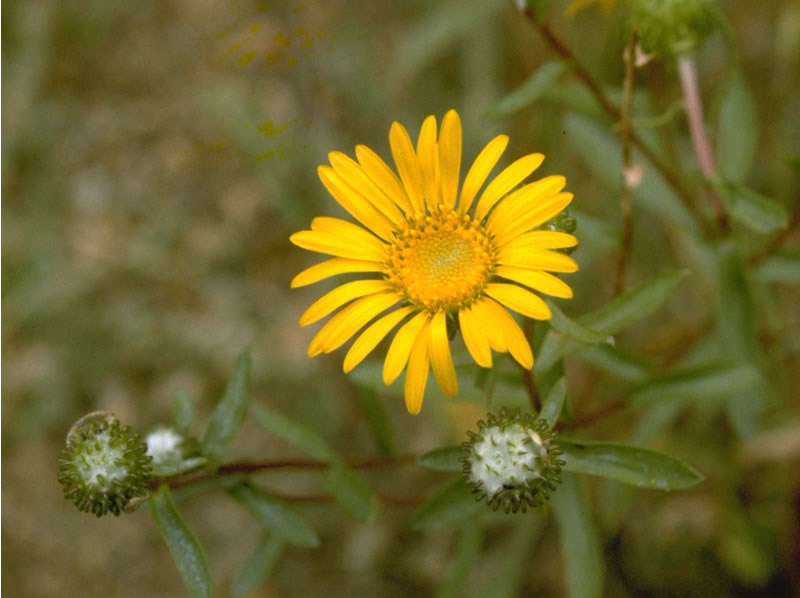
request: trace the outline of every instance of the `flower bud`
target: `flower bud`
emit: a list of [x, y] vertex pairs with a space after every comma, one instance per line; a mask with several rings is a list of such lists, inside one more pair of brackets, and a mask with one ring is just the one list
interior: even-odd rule
[[129, 510], [147, 496], [152, 471], [150, 466], [151, 458], [146, 453], [147, 448], [138, 435], [127, 426], [122, 426], [113, 414], [101, 411], [88, 414], [76, 422], [68, 433], [65, 446], [60, 457], [58, 479], [64, 489], [65, 498], [73, 501], [79, 510], [93, 513], [99, 517], [109, 512], [118, 515], [125, 510]]
[[153, 474], [157, 477], [169, 477], [181, 474], [204, 465], [207, 460], [199, 455], [199, 449], [197, 441], [193, 437], [187, 436], [172, 427], [160, 426], [148, 433], [145, 439], [145, 443], [147, 447], [147, 454], [152, 458]]
[[478, 421], [479, 433], [468, 432], [469, 442], [464, 443], [465, 455], [462, 460], [465, 477], [473, 484], [477, 500], [486, 499], [488, 505], [495, 510], [501, 506], [506, 513], [515, 512], [543, 504], [560, 482], [560, 473], [563, 462], [559, 459], [560, 449], [553, 441], [554, 433], [547, 429], [547, 423], [529, 414], [522, 414], [518, 411], [510, 416], [503, 408], [498, 416], [489, 413], [488, 422]]
[[638, 31], [641, 46], [645, 52], [655, 54], [663, 60], [670, 60], [679, 55], [690, 51], [699, 46], [714, 29], [718, 22], [719, 16], [716, 0], [630, 0], [629, 24], [632, 30]]

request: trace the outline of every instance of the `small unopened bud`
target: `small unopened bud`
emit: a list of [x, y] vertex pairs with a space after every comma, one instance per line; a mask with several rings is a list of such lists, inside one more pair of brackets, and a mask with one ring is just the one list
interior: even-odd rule
[[641, 45], [645, 52], [655, 54], [663, 60], [670, 60], [681, 54], [691, 51], [700, 45], [708, 35], [712, 32], [719, 22], [718, 6], [715, 0], [630, 0], [629, 24], [631, 29], [638, 32]]
[[206, 459], [200, 456], [196, 439], [186, 436], [172, 427], [162, 426], [154, 429], [147, 434], [145, 441], [147, 448], [147, 453], [152, 459], [153, 472], [156, 477], [168, 477], [178, 475], [206, 464]]
[[462, 458], [464, 475], [472, 485], [477, 500], [486, 500], [488, 505], [494, 509], [501, 507], [507, 513], [538, 506], [544, 503], [560, 482], [560, 473], [563, 462], [558, 457], [561, 453], [560, 448], [553, 442], [554, 433], [548, 430], [546, 422], [528, 414], [522, 414], [518, 411], [511, 415], [502, 409], [499, 415], [489, 414], [487, 422], [478, 421], [478, 433], [468, 432], [469, 442], [464, 443], [465, 454]]
[[106, 412], [95, 412], [85, 416], [76, 422], [68, 433], [65, 446], [60, 459], [58, 479], [64, 489], [65, 498], [73, 501], [79, 510], [93, 513], [99, 517], [109, 512], [118, 515], [142, 501], [148, 495], [148, 485], [152, 472], [150, 464], [151, 459], [146, 453], [147, 448], [138, 435], [127, 426], [122, 426], [113, 414]]

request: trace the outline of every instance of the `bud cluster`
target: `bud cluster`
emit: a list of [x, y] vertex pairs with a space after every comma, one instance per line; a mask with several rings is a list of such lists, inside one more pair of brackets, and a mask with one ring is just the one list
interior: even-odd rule
[[679, 55], [694, 50], [712, 32], [719, 23], [718, 7], [715, 0], [630, 0], [629, 22], [631, 29], [638, 31], [642, 47], [645, 52], [654, 54], [665, 60], [671, 59]]
[[561, 453], [559, 446], [553, 441], [554, 433], [548, 430], [546, 422], [531, 415], [518, 412], [510, 415], [502, 409], [498, 417], [491, 413], [487, 418], [488, 422], [478, 421], [479, 433], [468, 431], [469, 442], [464, 443], [466, 454], [462, 459], [464, 475], [473, 485], [477, 500], [486, 499], [488, 505], [494, 509], [501, 507], [507, 513], [538, 506], [544, 503], [560, 482], [560, 473], [563, 462], [558, 457]]
[[152, 471], [146, 445], [137, 433], [133, 432], [129, 426], [122, 426], [117, 418], [107, 412], [94, 412], [77, 421], [68, 434], [59, 462], [58, 480], [63, 485], [65, 498], [73, 501], [79, 510], [93, 513], [99, 517], [109, 512], [119, 515], [147, 496]]

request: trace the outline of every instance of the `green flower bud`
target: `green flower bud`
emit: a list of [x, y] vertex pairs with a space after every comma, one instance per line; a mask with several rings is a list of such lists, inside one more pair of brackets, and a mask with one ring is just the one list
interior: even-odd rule
[[559, 446], [554, 442], [554, 433], [548, 430], [546, 422], [528, 414], [522, 414], [518, 411], [510, 416], [503, 408], [498, 416], [489, 413], [488, 422], [478, 421], [479, 433], [468, 432], [469, 442], [464, 443], [465, 454], [462, 458], [464, 476], [472, 485], [477, 500], [486, 500], [487, 504], [495, 510], [501, 506], [506, 513], [515, 512], [543, 504], [561, 481], [560, 472], [564, 462], [557, 457], [561, 454]]
[[718, 24], [719, 14], [716, 0], [630, 0], [629, 24], [631, 29], [638, 31], [641, 46], [645, 52], [655, 54], [663, 60], [670, 60], [679, 55], [690, 51], [699, 46]]
[[147, 447], [147, 453], [152, 459], [153, 473], [155, 477], [169, 477], [181, 474], [205, 465], [207, 460], [200, 455], [197, 441], [192, 437], [183, 434], [174, 428], [166, 426], [160, 426], [148, 433], [145, 439], [145, 443]]
[[113, 414], [101, 411], [88, 414], [75, 423], [69, 432], [59, 462], [58, 480], [63, 485], [65, 498], [73, 501], [79, 510], [93, 513], [99, 517], [109, 512], [118, 515], [125, 511], [130, 510], [148, 495], [148, 484], [151, 478], [151, 458], [146, 454], [147, 448], [138, 435], [127, 426], [122, 426]]

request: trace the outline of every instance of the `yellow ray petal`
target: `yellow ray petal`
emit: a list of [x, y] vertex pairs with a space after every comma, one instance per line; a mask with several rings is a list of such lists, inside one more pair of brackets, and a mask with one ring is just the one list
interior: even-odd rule
[[491, 349], [500, 352], [506, 352], [508, 348], [507, 342], [499, 326], [492, 324], [491, 319], [492, 315], [486, 305], [493, 300], [485, 297], [474, 303], [471, 307], [475, 322], [485, 336]]
[[445, 210], [452, 210], [456, 203], [459, 181], [462, 150], [462, 131], [460, 118], [455, 110], [450, 110], [444, 115], [439, 141], [438, 152], [439, 156], [442, 204]]
[[320, 353], [328, 353], [334, 351], [348, 340], [376, 316], [401, 300], [401, 296], [393, 292], [374, 294], [355, 300], [333, 316], [322, 327], [311, 341], [308, 351], [309, 357]]
[[560, 212], [572, 201], [573, 195], [569, 193], [558, 193], [539, 202], [511, 216], [504, 222], [498, 221], [486, 227], [495, 235], [497, 245], [501, 246], [523, 233], [539, 226], [556, 216]]
[[508, 135], [499, 135], [490, 141], [479, 154], [476, 158], [467, 174], [461, 191], [458, 210], [462, 214], [466, 214], [469, 210], [473, 202], [475, 197], [506, 148], [509, 141]]
[[344, 236], [339, 234], [323, 231], [315, 231], [302, 231], [292, 234], [289, 239], [293, 244], [308, 250], [354, 260], [377, 262], [383, 262], [386, 258], [386, 247], [379, 239], [363, 230], [357, 235]]
[[358, 280], [343, 284], [324, 295], [310, 306], [301, 317], [299, 321], [300, 326], [306, 326], [323, 318], [346, 303], [360, 297], [391, 290], [391, 285], [383, 280]]
[[311, 266], [297, 275], [291, 282], [291, 288], [296, 288], [309, 285], [330, 277], [345, 273], [366, 272], [380, 272], [384, 269], [380, 263], [367, 261], [342, 258], [333, 258]]
[[488, 338], [471, 308], [463, 308], [459, 310], [459, 321], [462, 337], [466, 346], [476, 363], [482, 367], [487, 368], [492, 367], [492, 358], [491, 349]]
[[333, 168], [326, 166], [318, 166], [318, 176], [329, 192], [343, 208], [368, 229], [387, 241], [392, 239], [395, 227], [388, 217], [376, 208], [360, 193], [348, 185]]
[[432, 319], [430, 327], [429, 348], [430, 361], [438, 385], [447, 396], [452, 397], [457, 393], [458, 387], [456, 374], [449, 345], [445, 312], [441, 311], [436, 313]]
[[406, 129], [399, 122], [393, 122], [390, 131], [390, 144], [397, 171], [412, 205], [415, 216], [424, 214], [425, 206], [422, 185], [422, 179], [416, 154]]
[[399, 207], [405, 212], [409, 213], [413, 212], [412, 205], [410, 200], [400, 180], [397, 176], [391, 169], [376, 153], [366, 146], [359, 144], [356, 148], [356, 155], [359, 163], [369, 178]]
[[506, 247], [498, 251], [497, 260], [498, 264], [556, 272], [574, 272], [578, 270], [578, 264], [570, 257], [558, 252], [547, 250], [515, 249], [510, 249]]
[[529, 287], [539, 292], [556, 297], [563, 298], [571, 298], [573, 295], [572, 289], [563, 281], [555, 276], [545, 272], [537, 270], [500, 265], [495, 270], [495, 275], [511, 280]]
[[499, 283], [489, 283], [484, 290], [486, 294], [502, 304], [527, 317], [542, 320], [550, 319], [552, 315], [550, 309], [547, 305], [540, 297], [521, 287], [513, 284]]
[[328, 157], [334, 169], [349, 186], [356, 190], [386, 216], [393, 224], [398, 225], [404, 222], [403, 214], [396, 202], [392, 199], [367, 175], [362, 166], [348, 156], [340, 152], [331, 152]]
[[429, 370], [429, 332], [430, 320], [426, 319], [414, 343], [410, 356], [405, 378], [404, 389], [405, 403], [410, 414], [416, 415], [421, 411]]
[[430, 315], [426, 312], [420, 312], [402, 326], [395, 335], [389, 348], [385, 359], [383, 371], [383, 380], [386, 385], [390, 385], [400, 374], [408, 361], [409, 355], [422, 327], [429, 321]]
[[499, 230], [539, 207], [541, 203], [561, 191], [566, 184], [566, 178], [561, 175], [553, 175], [524, 185], [506, 196], [495, 208], [487, 220], [487, 226]]
[[434, 116], [428, 116], [423, 122], [417, 142], [416, 153], [422, 179], [422, 187], [426, 205], [432, 214], [439, 205], [439, 163], [437, 147], [437, 123]]
[[542, 230], [537, 230], [525, 233], [508, 242], [503, 245], [503, 250], [507, 251], [526, 252], [533, 252], [543, 250], [567, 248], [576, 246], [578, 242], [577, 238], [570, 234], [558, 231]]
[[541, 165], [544, 159], [543, 154], [533, 153], [522, 157], [514, 162], [501, 172], [487, 187], [479, 199], [476, 207], [475, 216], [480, 222], [497, 202]]
[[509, 351], [517, 362], [527, 369], [533, 368], [533, 355], [529, 343], [521, 329], [512, 316], [500, 305], [491, 299], [487, 298], [483, 304], [488, 315], [487, 323], [485, 324], [495, 326], [501, 331]]
[[403, 307], [389, 313], [382, 317], [372, 324], [356, 339], [346, 355], [343, 364], [344, 373], [348, 373], [361, 362], [400, 321], [414, 310], [410, 307]]

